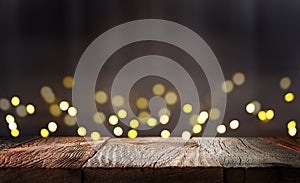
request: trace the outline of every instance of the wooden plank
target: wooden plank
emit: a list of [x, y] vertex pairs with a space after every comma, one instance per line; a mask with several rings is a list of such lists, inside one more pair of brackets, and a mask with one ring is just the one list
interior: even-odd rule
[[300, 171], [300, 153], [289, 150], [276, 145], [270, 142], [264, 141], [258, 138], [192, 138], [198, 143], [200, 147], [204, 149], [218, 160], [221, 165], [225, 168], [224, 175], [225, 182], [279, 182], [283, 180], [299, 180], [300, 175], [296, 175], [291, 177], [288, 173], [290, 169], [296, 170]]
[[157, 138], [147, 138], [129, 139], [111, 139], [107, 141], [106, 145], [101, 147], [93, 157], [83, 166], [84, 180], [86, 182], [92, 182], [96, 181], [105, 182], [141, 182], [163, 182], [168, 181], [187, 182], [191, 181], [200, 182], [205, 182], [209, 181], [214, 182], [223, 182], [223, 170], [219, 163], [208, 153], [200, 148], [198, 144], [195, 141], [191, 140], [187, 143], [180, 138], [171, 138], [167, 139]]
[[263, 138], [263, 139], [274, 143], [280, 146], [293, 150], [300, 152], [300, 138], [295, 138], [283, 137], [279, 138], [269, 137], [267, 138]]
[[20, 144], [28, 142], [38, 138], [39, 137], [23, 137], [13, 138], [1, 137], [0, 140], [0, 150], [5, 149], [6, 149], [20, 145]]
[[[81, 175], [81, 167], [95, 152], [94, 148], [82, 137], [52, 137], [48, 138], [41, 138], [18, 146], [18, 147], [7, 149], [0, 151], [0, 173], [1, 181], [8, 182], [24, 181], [27, 182], [33, 181], [35, 182], [44, 181], [49, 178], [56, 182], [64, 182], [68, 181], [72, 182], [76, 180], [80, 181]], [[106, 141], [106, 137], [97, 142], [97, 145], [100, 145]], [[75, 177], [70, 175], [76, 175]], [[30, 170], [34, 169], [34, 171]]]

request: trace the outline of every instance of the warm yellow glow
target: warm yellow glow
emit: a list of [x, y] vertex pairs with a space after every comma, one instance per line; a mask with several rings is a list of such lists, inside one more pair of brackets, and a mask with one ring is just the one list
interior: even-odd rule
[[108, 97], [106, 93], [104, 91], [100, 90], [96, 92], [95, 97], [96, 102], [100, 104], [105, 104], [107, 101]]
[[167, 115], [170, 117], [171, 113], [169, 109], [165, 108], [161, 108], [158, 113], [158, 116]]
[[76, 125], [76, 117], [71, 116], [67, 115], [64, 117], [64, 123], [68, 126], [72, 126]]
[[216, 129], [217, 133], [222, 134], [224, 134], [226, 131], [226, 126], [222, 124], [220, 125], [218, 125]]
[[291, 92], [287, 93], [286, 93], [284, 97], [284, 100], [287, 102], [292, 102], [293, 101], [295, 97], [293, 93]]
[[296, 121], [293, 120], [289, 122], [287, 126], [288, 129], [295, 128], [296, 128], [296, 124], [297, 126]]
[[93, 115], [93, 119], [95, 123], [101, 124], [105, 122], [106, 118], [105, 114], [102, 112], [97, 112]]
[[191, 136], [191, 133], [188, 131], [183, 131], [181, 137], [182, 135], [182, 139], [187, 140], [189, 140]]
[[149, 118], [147, 121], [147, 125], [152, 127], [156, 125], [157, 124], [157, 120], [154, 118]]
[[255, 107], [254, 103], [248, 103], [246, 106], [246, 111], [251, 114], [254, 113], [255, 109]]
[[233, 79], [234, 84], [238, 86], [243, 85], [246, 79], [245, 75], [243, 73], [239, 72], [234, 74], [232, 79]]
[[13, 96], [11, 99], [11, 104], [14, 106], [18, 106], [20, 103], [20, 98], [17, 96]]
[[64, 111], [68, 110], [69, 106], [69, 103], [66, 101], [61, 101], [59, 105], [60, 109], [63, 111]]
[[271, 110], [267, 110], [265, 114], [266, 114], [266, 119], [268, 120], [272, 120], [273, 119], [275, 114], [273, 110], [269, 109]]
[[154, 95], [159, 96], [163, 95], [165, 91], [165, 87], [161, 84], [156, 84], [154, 85], [152, 90]]
[[281, 89], [285, 90], [289, 89], [290, 85], [291, 85], [291, 81], [289, 77], [283, 77], [280, 81], [280, 85]]
[[297, 129], [295, 128], [292, 128], [288, 129], [288, 134], [291, 136], [295, 136], [297, 133]]
[[77, 115], [77, 109], [74, 107], [70, 107], [68, 110], [68, 114], [71, 116], [73, 116], [73, 117]]
[[113, 131], [114, 135], [117, 136], [121, 136], [123, 133], [123, 129], [120, 127], [115, 127]]
[[237, 129], [239, 126], [239, 121], [237, 120], [232, 120], [229, 125], [229, 127], [233, 130]]
[[259, 112], [258, 113], [258, 118], [262, 121], [266, 121], [267, 120], [266, 116], [266, 112], [265, 111], [261, 111]]
[[198, 115], [196, 114], [195, 114], [191, 116], [189, 120], [190, 125], [193, 126], [197, 124], [198, 120], [196, 119], [198, 119]]
[[17, 129], [11, 131], [11, 136], [16, 137], [20, 136], [19, 135], [19, 130]]
[[11, 106], [9, 100], [5, 98], [1, 98], [0, 101], [0, 109], [4, 111], [10, 110], [9, 109]]
[[130, 127], [132, 128], [136, 128], [140, 125], [139, 124], [138, 120], [134, 119], [133, 118], [130, 122]]
[[77, 130], [77, 134], [80, 136], [85, 136], [87, 132], [86, 128], [82, 127], [79, 127]]
[[198, 124], [197, 124], [195, 125], [194, 125], [192, 130], [194, 134], [197, 134], [201, 132], [202, 130], [202, 126]]
[[9, 124], [9, 129], [12, 130], [18, 129], [17, 128], [17, 124], [14, 122], [10, 123]]
[[118, 122], [118, 117], [115, 115], [111, 115], [108, 120], [108, 122], [112, 125], [116, 125]]
[[140, 121], [142, 122], [146, 122], [146, 121], [150, 116], [150, 115], [147, 111], [144, 111], [140, 112], [138, 116]]
[[210, 111], [210, 115], [209, 113], [210, 119], [214, 120], [218, 120], [221, 114], [219, 109], [215, 108], [212, 108]]
[[19, 117], [23, 117], [27, 116], [26, 107], [24, 105], [20, 105], [16, 108], [16, 112]]
[[221, 87], [223, 92], [225, 93], [229, 93], [232, 92], [233, 88], [234, 90], [234, 85], [232, 81], [231, 80], [227, 80], [222, 83], [222, 87]]
[[161, 137], [164, 138], [169, 138], [171, 134], [170, 135], [170, 131], [166, 130], [162, 130], [161, 133]]
[[160, 116], [159, 120], [160, 118], [160, 123], [164, 125], [168, 123], [169, 121], [169, 116], [165, 114], [161, 116]]
[[49, 86], [44, 86], [43, 88], [42, 86], [40, 93], [43, 98], [45, 101], [45, 102], [49, 103], [53, 103], [55, 100], [55, 96], [52, 90]]
[[138, 134], [138, 132], [136, 130], [132, 129], [128, 131], [128, 137], [131, 138], [136, 138]]
[[171, 91], [167, 92], [164, 98], [167, 104], [172, 105], [174, 105], [177, 101], [178, 99], [176, 98], [178, 98], [175, 92]]
[[54, 122], [49, 122], [48, 125], [48, 130], [51, 132], [55, 132], [56, 131], [58, 127], [56, 123]]
[[26, 107], [26, 110], [28, 114], [33, 114], [35, 112], [35, 108], [34, 105], [30, 104], [29, 103]]
[[200, 124], [204, 124], [205, 123], [209, 116], [208, 112], [207, 111], [203, 111], [201, 112], [200, 112], [199, 116], [197, 118], [197, 122]]
[[7, 114], [6, 117], [6, 121], [7, 123], [11, 123], [15, 122], [15, 120], [14, 116], [10, 115], [12, 114]]
[[100, 133], [98, 132], [92, 132], [90, 135], [91, 139], [95, 141], [96, 141], [100, 139]]
[[63, 85], [65, 88], [69, 88], [68, 89], [73, 87], [74, 82], [73, 77], [69, 76], [67, 76], [63, 78]]
[[45, 138], [49, 136], [49, 131], [47, 129], [43, 128], [42, 130], [41, 128], [40, 135], [44, 138]]
[[127, 117], [127, 113], [126, 110], [122, 109], [118, 111], [118, 114], [119, 118], [124, 119]]
[[192, 111], [192, 105], [190, 104], [185, 104], [183, 107], [183, 111], [186, 113], [191, 113]]
[[125, 102], [123, 97], [119, 95], [117, 95], [113, 97], [112, 100], [112, 105], [118, 107], [119, 107], [123, 106]]
[[51, 104], [49, 110], [50, 114], [54, 116], [55, 117], [59, 117], [61, 114], [62, 113], [58, 105], [56, 104]]
[[148, 106], [148, 100], [146, 98], [142, 97], [138, 98], [136, 102], [136, 106], [140, 109], [146, 109]]

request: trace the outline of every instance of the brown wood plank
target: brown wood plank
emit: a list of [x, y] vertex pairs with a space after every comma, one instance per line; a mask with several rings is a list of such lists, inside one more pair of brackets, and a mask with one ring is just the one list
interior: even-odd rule
[[[94, 155], [95, 151], [83, 137], [51, 137], [49, 138], [41, 138], [18, 146], [14, 148], [6, 149], [0, 151], [0, 173], [1, 181], [10, 182], [23, 181], [28, 182], [32, 181], [37, 182], [42, 182], [54, 175], [52, 178], [56, 182], [64, 182], [68, 181], [72, 182], [81, 177], [81, 167], [90, 157]], [[100, 145], [106, 141], [106, 137], [97, 142], [97, 145]], [[75, 177], [70, 175], [76, 175]]]
[[274, 143], [280, 146], [293, 150], [300, 152], [300, 138], [296, 138], [282, 137], [280, 138], [276, 137], [278, 138], [272, 137], [266, 137], [268, 138], [263, 138], [263, 139]]
[[84, 180], [87, 182], [101, 181], [99, 182], [141, 182], [164, 182], [168, 181], [185, 182], [205, 182], [209, 181], [214, 182], [223, 182], [223, 170], [219, 163], [208, 153], [200, 148], [198, 144], [195, 141], [191, 140], [187, 143], [180, 138], [171, 138], [167, 139], [157, 138], [151, 138], [128, 139], [111, 139], [107, 141], [106, 145], [101, 147], [93, 157], [83, 166]]
[[5, 149], [6, 149], [17, 146], [23, 143], [25, 143], [33, 140], [38, 138], [40, 137], [23, 137], [13, 138], [1, 137], [0, 140], [0, 150]]
[[273, 143], [262, 140], [258, 138], [193, 138], [198, 144], [210, 154], [216, 158], [225, 169], [224, 173], [224, 178], [225, 182], [279, 182], [283, 180], [299, 180], [300, 175], [290, 176], [288, 172], [296, 170], [300, 171], [300, 153], [283, 148], [273, 144]]

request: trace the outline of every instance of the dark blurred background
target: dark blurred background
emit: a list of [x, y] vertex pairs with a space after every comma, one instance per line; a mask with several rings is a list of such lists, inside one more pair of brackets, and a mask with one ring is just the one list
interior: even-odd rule
[[[93, 40], [110, 28], [129, 21], [141, 19], [161, 19], [173, 21], [188, 27], [200, 35], [209, 45], [221, 64], [225, 78], [230, 80], [235, 72], [242, 72], [246, 77], [246, 82], [241, 86], [236, 87], [228, 95], [227, 108], [224, 120], [224, 124], [228, 127], [227, 132], [222, 136], [288, 136], [286, 124], [291, 120], [298, 120], [300, 107], [297, 96], [300, 92], [300, 2], [295, 0], [264, 0], [246, 0], [242, 1], [234, 0], [221, 1], [213, 0], [153, 0], [149, 1], [139, 0], [46, 0], [42, 1], [36, 0], [0, 0], [0, 97], [9, 99], [15, 95], [20, 96], [22, 104], [33, 103], [36, 107], [35, 115], [22, 118], [15, 115], [21, 135], [39, 135], [40, 129], [47, 126], [49, 120], [56, 120], [59, 127], [55, 135], [77, 135], [77, 126], [70, 127], [63, 124], [63, 118], [52, 118], [48, 111], [49, 105], [43, 101], [40, 95], [40, 88], [46, 85], [51, 87], [58, 98], [71, 101], [71, 90], [63, 88], [62, 79], [66, 76], [73, 76], [77, 64], [82, 53]], [[260, 101], [263, 110], [273, 109], [276, 117], [268, 122], [261, 122], [256, 115], [249, 115], [245, 110], [245, 106], [250, 102], [255, 100]], [[13, 107], [8, 111], [0, 111], [0, 136], [11, 136], [5, 120], [6, 113], [16, 114]], [[287, 91], [280, 89], [279, 81], [284, 77], [289, 77], [293, 83]], [[231, 119], [237, 119], [241, 122], [238, 130], [230, 130], [228, 125]], [[288, 103], [284, 101], [284, 94], [291, 90], [295, 96], [295, 101]]]

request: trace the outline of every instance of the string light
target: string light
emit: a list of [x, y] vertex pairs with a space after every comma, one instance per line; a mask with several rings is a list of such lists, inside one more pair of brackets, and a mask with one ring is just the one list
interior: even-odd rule
[[164, 138], [169, 138], [170, 136], [170, 131], [168, 130], [162, 130], [161, 133], [161, 137]]
[[190, 104], [185, 104], [183, 107], [183, 111], [186, 113], [191, 113], [192, 111], [192, 105]]
[[52, 131], [52, 133], [56, 131], [58, 127], [56, 123], [54, 122], [49, 122], [48, 124], [48, 128], [51, 133]]
[[20, 104], [20, 98], [17, 96], [13, 96], [11, 99], [11, 104], [16, 107], [17, 106]]
[[34, 105], [30, 104], [29, 103], [26, 107], [26, 109], [27, 113], [31, 115], [34, 114], [35, 110], [35, 109]]
[[88, 133], [87, 132], [86, 128], [82, 127], [79, 127], [77, 130], [77, 134], [80, 136], [84, 136]]
[[92, 132], [90, 136], [92, 140], [96, 141], [100, 139], [100, 133], [98, 132]]
[[43, 128], [42, 130], [41, 128], [40, 135], [44, 138], [45, 138], [49, 136], [49, 131], [47, 129]]
[[136, 130], [132, 129], [128, 131], [128, 137], [131, 138], [136, 138], [138, 134], [138, 132]]
[[218, 125], [216, 129], [217, 133], [222, 134], [224, 134], [226, 131], [226, 126], [222, 124], [220, 125]]
[[229, 127], [233, 130], [237, 129], [239, 126], [239, 121], [237, 120], [232, 120], [229, 125]]

